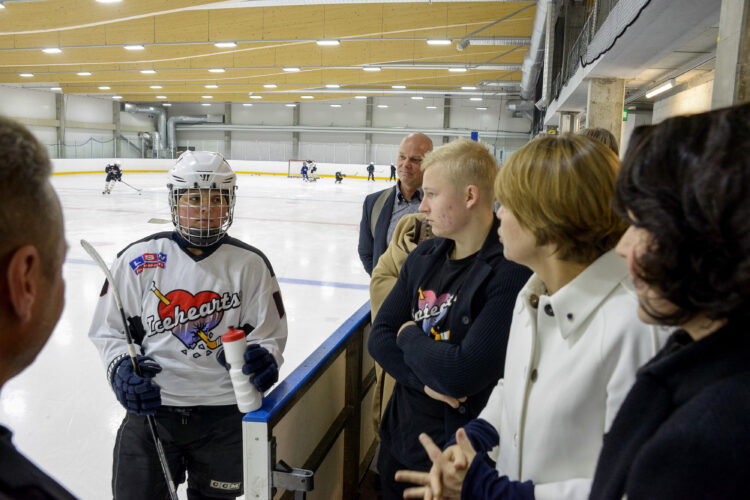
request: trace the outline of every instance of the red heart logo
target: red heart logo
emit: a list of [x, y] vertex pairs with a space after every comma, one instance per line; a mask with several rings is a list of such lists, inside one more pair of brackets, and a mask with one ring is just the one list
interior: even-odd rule
[[[159, 317], [163, 320], [168, 317], [173, 319], [177, 324], [172, 330], [172, 334], [182, 341], [185, 346], [192, 349], [200, 340], [204, 340], [199, 335], [199, 331], [207, 334], [222, 320], [223, 312], [219, 310], [220, 296], [213, 291], [203, 291], [194, 295], [184, 290], [175, 290], [166, 294], [167, 303], [161, 301], [158, 307]], [[179, 310], [178, 317], [175, 317], [175, 310]], [[216, 301], [212, 307], [211, 302]], [[197, 319], [187, 319], [192, 317]]]

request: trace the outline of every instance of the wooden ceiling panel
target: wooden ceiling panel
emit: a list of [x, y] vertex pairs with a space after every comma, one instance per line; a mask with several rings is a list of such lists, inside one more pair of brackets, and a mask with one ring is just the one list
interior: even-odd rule
[[420, 36], [409, 33], [416, 28], [430, 28], [430, 31], [438, 30], [448, 25], [447, 12], [447, 3], [434, 3], [430, 4], [422, 3], [389, 3], [384, 5], [383, 10], [383, 32], [391, 35], [402, 34], [407, 34], [407, 36]]
[[326, 5], [324, 10], [325, 14], [325, 32], [322, 34], [324, 38], [333, 39], [365, 35], [372, 37], [380, 36], [382, 32], [383, 4], [349, 4], [347, 5]]
[[264, 9], [260, 8], [248, 8], [244, 9], [218, 9], [209, 11], [209, 37], [211, 41], [260, 40], [264, 38], [263, 29]]
[[155, 21], [153, 17], [143, 18], [113, 23], [106, 26], [106, 44], [133, 44], [154, 43], [155, 39]]
[[59, 37], [59, 42], [61, 47], [79, 46], [106, 45], [106, 26], [101, 25], [92, 27], [61, 31], [58, 31]]
[[196, 42], [209, 41], [209, 11], [203, 10], [195, 10], [159, 16], [155, 17], [155, 42], [160, 43], [191, 42]]
[[411, 61], [413, 58], [415, 44], [425, 42], [407, 41], [382, 41], [384, 42], [372, 43], [370, 47], [370, 57], [373, 64], [400, 61]]
[[39, 33], [20, 35], [14, 35], [14, 48], [34, 48], [59, 47], [59, 37], [57, 32], [45, 32], [43, 33]]
[[322, 38], [324, 30], [324, 7], [320, 5], [302, 5], [304, 6], [272, 7], [263, 7], [263, 25], [264, 39], [272, 39], [283, 40], [305, 38]]
[[[296, 43], [280, 46], [274, 49], [275, 57], [274, 65], [281, 68], [286, 67], [315, 66], [320, 66], [322, 62], [321, 54], [330, 52], [329, 50], [321, 51], [321, 47], [312, 42], [306, 42], [304, 43]], [[330, 47], [338, 53], [342, 47]]]

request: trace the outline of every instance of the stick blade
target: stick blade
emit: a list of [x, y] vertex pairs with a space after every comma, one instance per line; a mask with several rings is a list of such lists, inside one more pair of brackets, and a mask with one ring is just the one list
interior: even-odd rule
[[171, 220], [158, 218], [151, 218], [146, 222], [153, 224], [171, 224], [172, 222]]

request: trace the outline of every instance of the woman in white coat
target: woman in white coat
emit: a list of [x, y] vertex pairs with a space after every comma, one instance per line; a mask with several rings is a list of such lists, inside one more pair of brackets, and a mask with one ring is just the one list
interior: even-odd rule
[[[499, 171], [494, 189], [501, 206], [496, 216], [502, 221], [499, 232], [506, 257], [535, 271], [518, 296], [512, 322], [504, 372], [480, 416], [457, 433], [458, 443], [441, 452], [424, 436], [419, 436], [435, 464], [429, 474], [399, 473], [399, 478], [431, 486], [409, 489], [407, 498], [587, 499], [603, 437], [634, 380], [637, 369], [656, 353], [664, 335], [639, 321], [636, 311], [638, 303], [625, 261], [612, 250], [627, 227], [610, 206], [620, 162], [613, 152], [597, 141], [581, 136], [566, 135], [558, 137], [549, 136], [531, 141], [511, 157]], [[483, 457], [499, 442], [496, 470]]]

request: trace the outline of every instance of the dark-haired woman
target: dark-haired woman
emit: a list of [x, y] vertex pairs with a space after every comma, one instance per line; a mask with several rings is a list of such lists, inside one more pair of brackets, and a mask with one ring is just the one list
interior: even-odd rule
[[729, 499], [750, 498], [750, 356], [750, 104], [687, 117], [677, 117], [639, 131], [636, 141], [631, 143], [617, 181], [616, 204], [631, 225], [616, 250], [627, 259], [639, 298], [638, 315], [645, 322], [679, 327], [659, 354], [640, 370], [635, 383], [605, 437], [591, 493], [591, 499]]

